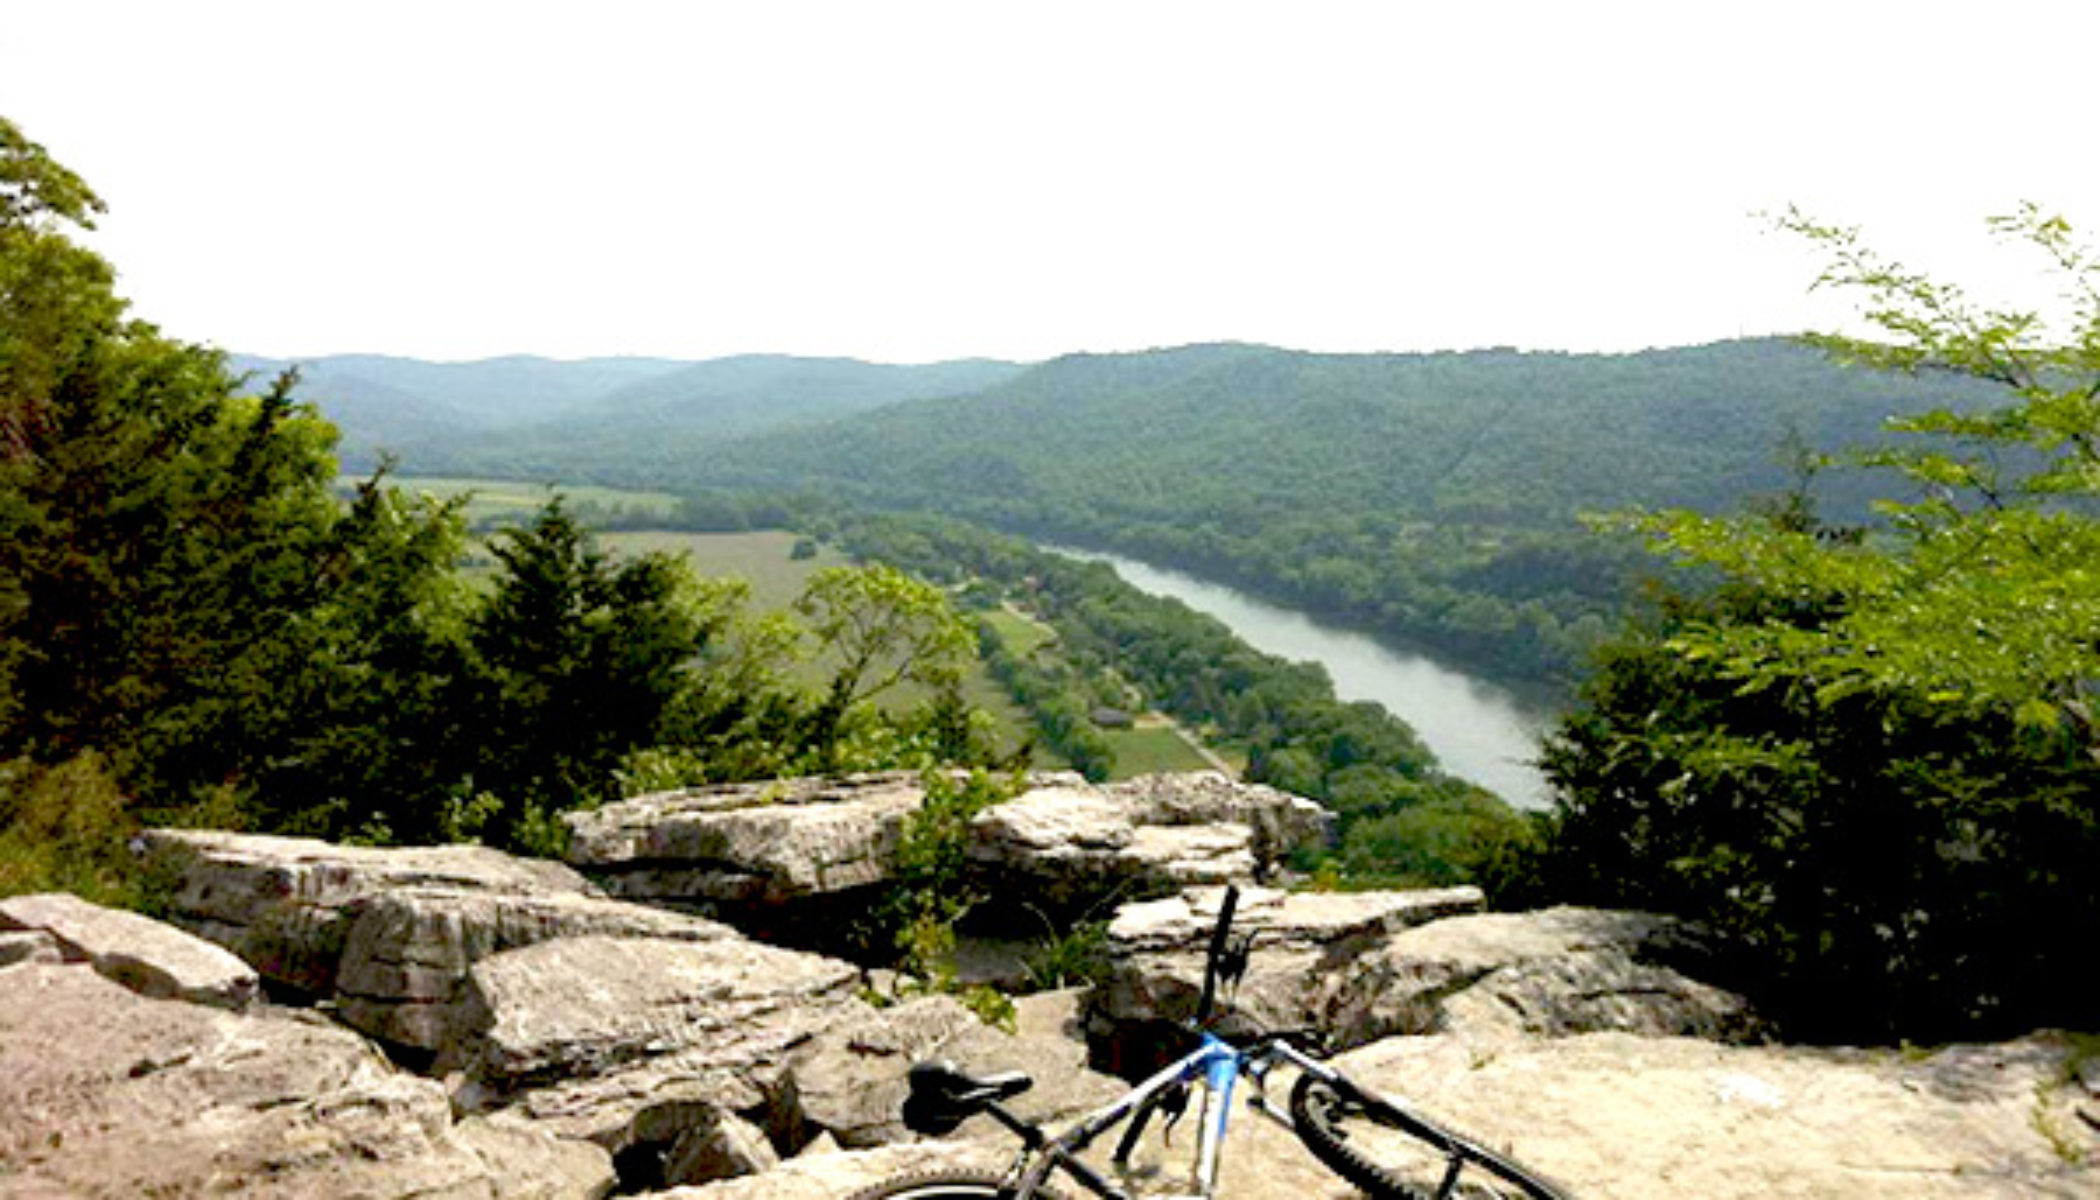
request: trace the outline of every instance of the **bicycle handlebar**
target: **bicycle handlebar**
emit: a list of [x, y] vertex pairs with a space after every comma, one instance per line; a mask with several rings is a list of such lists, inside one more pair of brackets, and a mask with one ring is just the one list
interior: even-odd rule
[[1200, 1031], [1208, 1022], [1215, 999], [1221, 963], [1227, 951], [1228, 936], [1239, 896], [1238, 885], [1228, 884], [1222, 898], [1218, 920], [1213, 930], [1207, 951], [1203, 987], [1192, 1025]]

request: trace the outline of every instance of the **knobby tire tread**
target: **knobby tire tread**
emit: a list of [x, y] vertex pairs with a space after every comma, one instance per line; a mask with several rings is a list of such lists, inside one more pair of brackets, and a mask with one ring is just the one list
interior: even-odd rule
[[[1421, 1118], [1410, 1119], [1391, 1109], [1385, 1102], [1348, 1084], [1338, 1087], [1312, 1075], [1301, 1075], [1292, 1090], [1289, 1102], [1293, 1125], [1302, 1143], [1322, 1163], [1375, 1200], [1432, 1200], [1435, 1185], [1423, 1187], [1393, 1174], [1346, 1143], [1313, 1100], [1316, 1089], [1338, 1101], [1347, 1099], [1364, 1105], [1366, 1119], [1421, 1136], [1416, 1124], [1448, 1137], [1454, 1136]], [[1549, 1184], [1533, 1179], [1528, 1171], [1474, 1145], [1465, 1159], [1484, 1172], [1543, 1200], [1560, 1200], [1562, 1194]], [[1461, 1144], [1468, 1144], [1467, 1139], [1453, 1138]]]
[[[917, 1193], [915, 1200], [993, 1200], [998, 1194], [1004, 1178], [995, 1173], [965, 1170], [937, 1170], [909, 1173], [892, 1177], [852, 1193], [846, 1200], [889, 1200], [911, 1193]], [[1038, 1200], [1065, 1200], [1062, 1194], [1046, 1182], [1034, 1192]]]
[[1314, 1092], [1317, 1087], [1339, 1100], [1341, 1095], [1330, 1086], [1308, 1074], [1300, 1076], [1292, 1090], [1289, 1105], [1294, 1129], [1303, 1145], [1325, 1166], [1375, 1200], [1427, 1200], [1430, 1194], [1393, 1175], [1346, 1144], [1321, 1114], [1315, 1112]]

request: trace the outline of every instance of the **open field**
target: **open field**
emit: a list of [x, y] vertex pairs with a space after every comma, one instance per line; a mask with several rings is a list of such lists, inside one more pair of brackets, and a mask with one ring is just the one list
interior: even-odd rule
[[600, 544], [620, 555], [637, 555], [656, 551], [684, 556], [695, 572], [703, 576], [739, 576], [751, 583], [754, 605], [762, 609], [786, 609], [806, 586], [811, 575], [821, 567], [847, 565], [851, 560], [831, 547], [821, 545], [814, 557], [797, 560], [791, 554], [799, 536], [780, 530], [734, 533], [707, 533], [651, 530], [599, 533]]
[[1104, 735], [1115, 755], [1114, 778], [1119, 779], [1160, 772], [1197, 771], [1212, 767], [1169, 723], [1153, 724], [1148, 718], [1134, 728], [1103, 730]]
[[[608, 509], [619, 507], [658, 516], [667, 515], [676, 508], [678, 498], [668, 493], [632, 491], [587, 485], [557, 484], [549, 485], [508, 480], [431, 476], [391, 476], [388, 481], [410, 493], [427, 492], [442, 499], [470, 492], [465, 514], [468, 523], [476, 527], [528, 517], [539, 509], [557, 492], [569, 498], [572, 503], [593, 505]], [[346, 476], [337, 481], [340, 488], [353, 488], [358, 479]]]
[[1001, 607], [978, 614], [992, 626], [1009, 653], [1018, 659], [1025, 659], [1056, 640], [1055, 633], [1039, 622], [1010, 608]]

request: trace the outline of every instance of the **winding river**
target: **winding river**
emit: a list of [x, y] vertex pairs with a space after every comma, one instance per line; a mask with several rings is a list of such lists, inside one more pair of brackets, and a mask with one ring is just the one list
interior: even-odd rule
[[1220, 620], [1255, 649], [1295, 661], [1315, 661], [1327, 669], [1340, 699], [1375, 701], [1413, 726], [1447, 771], [1486, 787], [1518, 807], [1543, 809], [1548, 803], [1548, 787], [1534, 763], [1538, 738], [1552, 714], [1523, 702], [1509, 691], [1415, 654], [1396, 650], [1364, 634], [1318, 623], [1301, 613], [1256, 600], [1232, 588], [1114, 554], [1043, 545], [1060, 554], [1108, 563], [1129, 584], [1151, 594], [1171, 597]]

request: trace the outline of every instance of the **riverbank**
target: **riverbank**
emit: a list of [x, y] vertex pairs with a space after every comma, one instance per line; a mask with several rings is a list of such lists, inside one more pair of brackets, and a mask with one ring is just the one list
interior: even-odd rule
[[1375, 702], [1410, 724], [1448, 772], [1486, 787], [1516, 807], [1537, 810], [1551, 805], [1550, 787], [1535, 765], [1538, 740], [1555, 715], [1541, 704], [1525, 701], [1510, 690], [1423, 655], [1395, 649], [1366, 634], [1325, 624], [1307, 615], [1250, 596], [1235, 588], [1117, 554], [1042, 542], [1039, 549], [1111, 566], [1130, 585], [1153, 595], [1170, 597], [1218, 620], [1256, 649], [1295, 661], [1317, 662], [1330, 674], [1338, 699]]

